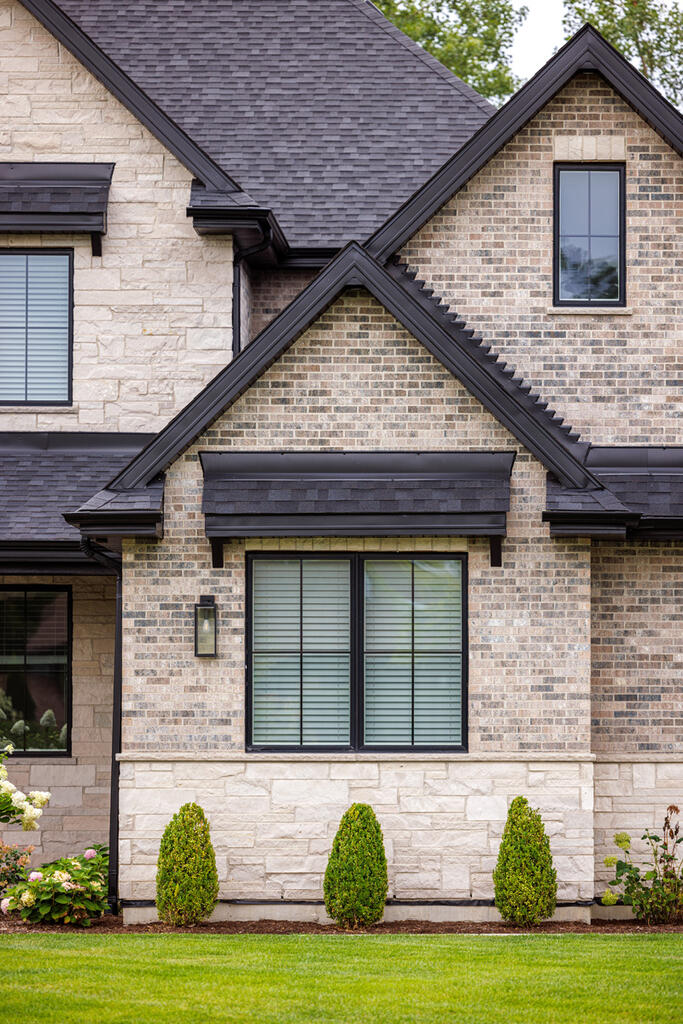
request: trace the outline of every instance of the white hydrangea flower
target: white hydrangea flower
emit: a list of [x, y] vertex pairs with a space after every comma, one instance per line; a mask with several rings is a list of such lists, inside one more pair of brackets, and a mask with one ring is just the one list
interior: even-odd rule
[[51, 793], [46, 791], [33, 791], [29, 793], [29, 798], [32, 802], [34, 806], [40, 808], [45, 806], [51, 798]]
[[10, 742], [5, 746], [4, 751], [5, 754], [9, 755], [13, 754], [15, 748], [14, 747], [13, 743]]
[[21, 894], [20, 901], [25, 907], [29, 907], [35, 905], [35, 896], [31, 890], [27, 889]]
[[0, 780], [0, 794], [10, 794], [15, 792], [16, 788], [7, 778]]
[[22, 791], [16, 790], [12, 795], [11, 800], [12, 804], [16, 807], [21, 808], [25, 805], [29, 805], [26, 796]]
[[4, 765], [0, 765], [0, 780], [3, 780], [8, 778], [8, 772]]
[[54, 872], [52, 876], [54, 880], [60, 884], [71, 880], [71, 876], [68, 872], [59, 870]]
[[38, 830], [38, 826], [35, 820], [31, 819], [22, 819], [22, 831], [34, 831]]

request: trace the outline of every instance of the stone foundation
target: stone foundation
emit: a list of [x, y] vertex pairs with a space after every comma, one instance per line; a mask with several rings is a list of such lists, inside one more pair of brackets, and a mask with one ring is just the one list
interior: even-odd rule
[[[330, 848], [342, 814], [354, 800], [372, 804], [383, 830], [389, 868], [389, 898], [401, 900], [492, 900], [492, 874], [510, 801], [523, 793], [541, 810], [550, 839], [558, 875], [560, 902], [584, 901], [593, 898], [593, 760], [591, 755], [454, 755], [236, 755], [194, 757], [127, 753], [121, 756], [120, 833], [120, 895], [123, 900], [153, 900], [159, 843], [165, 825], [183, 803], [197, 800], [208, 814], [217, 861], [221, 899], [313, 901], [322, 899], [322, 881]], [[268, 916], [270, 909], [264, 906], [260, 916]], [[463, 908], [453, 908], [462, 919]]]

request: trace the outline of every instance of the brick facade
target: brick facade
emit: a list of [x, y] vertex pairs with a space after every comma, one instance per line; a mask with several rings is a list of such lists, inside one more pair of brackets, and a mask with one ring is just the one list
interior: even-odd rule
[[0, 430], [97, 430], [148, 431], [162, 428], [231, 358], [232, 250], [230, 238], [198, 238], [186, 213], [192, 175], [15, 0], [0, 0], [0, 160], [15, 160], [115, 162], [102, 258], [93, 257], [88, 235], [3, 235], [1, 246], [74, 247], [74, 369], [73, 408], [0, 407]]
[[39, 823], [39, 832], [24, 833], [17, 827], [7, 828], [0, 833], [6, 842], [29, 843], [37, 847], [33, 859], [38, 863], [72, 854], [95, 842], [108, 843], [109, 820], [115, 605], [115, 582], [112, 578], [67, 576], [41, 577], [0, 576], [0, 583], [18, 586], [49, 583], [71, 587], [73, 604], [72, 709], [72, 751], [70, 757], [40, 758], [12, 756], [8, 763], [11, 781], [24, 792], [34, 789], [51, 791], [52, 798]]
[[250, 341], [259, 334], [310, 282], [318, 274], [316, 270], [298, 270], [270, 269], [266, 271], [254, 268], [250, 273], [251, 287], [249, 321], [247, 336]]
[[[402, 257], [419, 268], [419, 274], [500, 352], [564, 418], [594, 444], [683, 444], [683, 403], [671, 386], [683, 369], [680, 341], [681, 300], [683, 279], [680, 239], [683, 232], [682, 173], [680, 158], [603, 80], [589, 73], [576, 77], [402, 248]], [[552, 310], [553, 166], [555, 140], [581, 137], [581, 151], [570, 159], [589, 156], [583, 144], [585, 136], [596, 137], [593, 160], [602, 152], [597, 143], [606, 136], [626, 150], [626, 287], [627, 315]]]

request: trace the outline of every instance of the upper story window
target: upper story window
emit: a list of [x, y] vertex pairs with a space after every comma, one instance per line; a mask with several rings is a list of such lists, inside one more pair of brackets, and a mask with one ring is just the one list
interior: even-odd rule
[[71, 672], [70, 590], [66, 588], [8, 586], [0, 588], [0, 744], [13, 743], [17, 754], [66, 753], [69, 743], [69, 719]]
[[554, 305], [604, 306], [625, 304], [625, 239], [624, 166], [612, 164], [555, 164], [554, 240]]
[[406, 558], [372, 555], [279, 557], [265, 554], [249, 556], [248, 695], [247, 744], [253, 749], [364, 749], [369, 750], [464, 749], [466, 708], [465, 581], [465, 556]]
[[71, 404], [72, 278], [73, 254], [71, 250], [14, 250], [0, 250], [0, 404]]

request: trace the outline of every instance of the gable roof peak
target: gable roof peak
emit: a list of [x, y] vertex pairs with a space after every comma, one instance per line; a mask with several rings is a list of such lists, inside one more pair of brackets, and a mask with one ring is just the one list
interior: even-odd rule
[[587, 23], [524, 85], [419, 189], [366, 241], [366, 248], [376, 258], [385, 262], [410, 238], [461, 188], [578, 73], [591, 70], [602, 76], [676, 152], [683, 155], [683, 115], [591, 25]]

